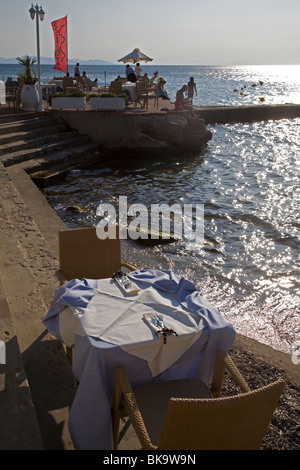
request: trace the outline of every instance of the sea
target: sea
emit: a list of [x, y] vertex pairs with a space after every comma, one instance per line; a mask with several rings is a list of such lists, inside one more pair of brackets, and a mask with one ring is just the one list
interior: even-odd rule
[[[65, 180], [43, 189], [44, 196], [69, 228], [99, 224], [97, 209], [101, 204], [110, 204], [118, 209], [119, 196], [127, 196], [128, 206], [141, 203], [150, 210], [153, 204], [202, 206], [204, 211], [204, 236], [196, 248], [184, 239], [168, 244], [145, 246], [129, 238], [122, 241], [123, 258], [140, 268], [170, 270], [192, 281], [205, 299], [212, 304], [234, 325], [236, 332], [258, 341], [275, 349], [292, 355], [300, 340], [299, 295], [300, 242], [299, 238], [300, 216], [300, 118], [258, 122], [218, 124], [206, 126], [213, 134], [205, 149], [194, 154], [178, 155], [145, 155], [115, 154], [93, 168], [71, 170]], [[231, 106], [300, 103], [300, 65], [281, 66], [160, 66], [140, 64], [150, 78], [155, 70], [166, 80], [165, 88], [173, 101], [178, 90], [193, 76], [198, 91], [192, 103], [197, 106]], [[119, 75], [124, 77], [125, 65], [113, 65], [81, 67], [91, 79], [98, 78], [99, 85], [107, 85]], [[20, 66], [0, 64], [0, 77], [5, 80], [9, 76], [16, 78]], [[44, 83], [54, 76], [52, 66], [41, 65], [41, 78]], [[70, 211], [72, 205], [82, 208], [79, 212]]]

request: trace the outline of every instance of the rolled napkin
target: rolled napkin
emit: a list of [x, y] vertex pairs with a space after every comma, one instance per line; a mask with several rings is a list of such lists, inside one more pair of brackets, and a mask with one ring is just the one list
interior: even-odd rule
[[163, 341], [165, 345], [167, 341], [167, 337], [170, 335], [178, 336], [177, 332], [172, 329], [169, 328], [165, 325], [163, 315], [156, 315], [156, 316], [148, 314], [143, 315], [143, 316], [145, 320], [148, 324], [155, 332], [157, 336], [162, 337], [163, 337]]
[[114, 273], [112, 277], [112, 278], [122, 290], [126, 295], [138, 294], [137, 293], [141, 290], [136, 286], [138, 285], [134, 284], [131, 280], [130, 281], [126, 274], [121, 271], [117, 271], [119, 272]]

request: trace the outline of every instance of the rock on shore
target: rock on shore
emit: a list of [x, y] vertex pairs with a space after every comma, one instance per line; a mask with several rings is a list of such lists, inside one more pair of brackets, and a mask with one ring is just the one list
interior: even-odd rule
[[105, 148], [110, 150], [125, 149], [167, 149], [183, 151], [187, 152], [192, 151], [201, 151], [212, 138], [212, 133], [206, 129], [203, 119], [197, 117], [193, 112], [187, 111], [178, 112], [176, 111], [168, 110], [164, 112], [141, 113], [135, 112], [118, 113], [108, 112], [104, 113], [89, 111], [82, 112], [59, 111], [50, 111], [58, 120], [63, 119], [72, 129], [76, 129], [81, 134], [87, 135], [95, 142], [97, 142]]
[[161, 145], [159, 146], [167, 147], [171, 146], [183, 150], [190, 151], [202, 149], [212, 137], [212, 133], [206, 129], [203, 119], [200, 119], [193, 116], [188, 112], [184, 113], [179, 113], [167, 112], [166, 114], [158, 119], [154, 113], [141, 122], [140, 129], [141, 136], [150, 138], [152, 142], [155, 141]]

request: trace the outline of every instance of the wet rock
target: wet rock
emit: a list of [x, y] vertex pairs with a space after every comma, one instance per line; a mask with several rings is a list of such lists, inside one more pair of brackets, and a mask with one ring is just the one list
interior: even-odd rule
[[206, 129], [203, 119], [200, 119], [188, 112], [169, 112], [164, 116], [153, 115], [146, 119], [141, 123], [141, 132], [156, 140], [161, 142], [165, 145], [175, 147], [186, 151], [204, 148], [208, 141], [212, 139], [212, 133]]
[[76, 205], [70, 205], [69, 207], [68, 205], [66, 209], [71, 212], [76, 213], [84, 212], [84, 209]]

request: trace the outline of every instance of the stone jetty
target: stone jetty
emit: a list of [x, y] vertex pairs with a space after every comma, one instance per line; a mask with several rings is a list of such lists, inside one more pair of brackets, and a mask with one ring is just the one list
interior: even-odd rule
[[300, 117], [300, 105], [296, 104], [285, 104], [273, 105], [259, 104], [261, 105], [237, 106], [226, 106], [204, 107], [194, 106], [194, 112], [199, 118], [203, 119], [206, 125], [215, 124], [237, 123], [259, 121], [286, 119], [291, 119]]

